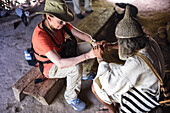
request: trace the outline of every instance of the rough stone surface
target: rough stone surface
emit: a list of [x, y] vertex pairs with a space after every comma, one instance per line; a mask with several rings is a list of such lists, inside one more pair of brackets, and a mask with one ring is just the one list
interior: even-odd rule
[[[54, 100], [52, 104], [48, 106], [44, 106], [32, 97], [28, 96], [21, 102], [15, 101], [14, 95], [12, 91], [12, 87], [14, 83], [22, 77], [31, 67], [27, 63], [24, 58], [24, 54], [23, 52], [26, 48], [30, 47], [31, 37], [33, 31], [36, 25], [42, 20], [40, 15], [31, 19], [28, 28], [22, 22], [15, 30], [12, 25], [4, 26], [0, 31], [0, 89], [0, 113], [14, 113], [18, 112], [23, 113], [79, 113], [73, 110], [71, 106], [66, 103], [63, 96], [65, 88], [64, 87]], [[138, 1], [133, 4], [138, 7], [139, 13], [138, 17], [137, 17], [145, 29], [154, 37], [159, 27], [165, 25], [169, 21], [170, 15], [170, 10], [169, 6], [170, 6], [169, 0], [150, 0], [143, 2], [143, 0], [135, 0]], [[82, 88], [81, 92], [79, 96], [87, 105], [87, 109], [81, 113], [93, 113], [100, 108], [101, 104], [91, 92], [91, 87], [92, 81], [88, 80], [82, 82]], [[115, 41], [114, 37], [114, 30], [112, 24], [115, 22], [110, 21], [96, 37], [99, 40], [105, 39], [108, 41]], [[106, 7], [112, 9], [111, 5], [109, 5], [103, 0], [96, 0], [92, 2], [94, 12], [96, 8]], [[169, 64], [170, 58], [169, 52], [170, 48], [164, 48], [163, 52], [166, 60]], [[78, 24], [81, 20], [75, 18], [74, 22], [71, 23], [74, 25]], [[168, 113], [169, 109], [164, 107], [163, 112]], [[71, 3], [68, 3], [69, 7], [73, 10], [73, 7]], [[117, 54], [112, 53], [116, 58], [117, 60]], [[88, 15], [83, 12], [87, 18]]]
[[166, 26], [167, 38], [167, 39], [170, 44], [170, 21]]
[[166, 39], [167, 38], [166, 29], [165, 27], [160, 27], [158, 30], [158, 32], [159, 38]]

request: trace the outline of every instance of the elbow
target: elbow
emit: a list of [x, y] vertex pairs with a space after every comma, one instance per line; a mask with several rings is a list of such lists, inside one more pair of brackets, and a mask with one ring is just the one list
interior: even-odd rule
[[56, 66], [60, 69], [66, 68], [63, 66]]
[[66, 67], [62, 64], [64, 63], [55, 63], [56, 66], [60, 69], [62, 69]]

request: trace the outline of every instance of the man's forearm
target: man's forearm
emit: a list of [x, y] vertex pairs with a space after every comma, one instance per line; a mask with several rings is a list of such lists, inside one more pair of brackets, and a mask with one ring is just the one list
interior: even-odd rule
[[71, 31], [74, 36], [80, 39], [90, 43], [90, 42], [92, 39], [92, 37], [88, 34], [74, 27], [73, 28]]
[[87, 53], [80, 55], [76, 57], [68, 58], [62, 58], [58, 61], [54, 62], [57, 66], [57, 67], [61, 68], [65, 68], [73, 66], [88, 59], [90, 59], [87, 55]]

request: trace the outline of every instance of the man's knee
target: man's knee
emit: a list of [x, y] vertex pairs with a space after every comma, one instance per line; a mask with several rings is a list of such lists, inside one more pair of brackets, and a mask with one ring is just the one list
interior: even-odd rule
[[73, 73], [82, 74], [82, 70], [83, 68], [81, 64], [78, 64], [72, 67], [71, 68], [71, 72]]

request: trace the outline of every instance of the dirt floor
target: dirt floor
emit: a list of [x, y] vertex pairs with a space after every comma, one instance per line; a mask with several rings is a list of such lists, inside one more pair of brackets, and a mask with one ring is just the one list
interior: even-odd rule
[[[31, 37], [33, 31], [36, 25], [42, 20], [40, 16], [36, 16], [30, 20], [30, 24], [26, 27], [22, 22], [15, 30], [12, 25], [7, 26], [0, 30], [0, 88], [0, 113], [17, 113], [15, 112], [23, 113], [79, 113], [74, 111], [71, 106], [66, 103], [63, 96], [65, 88], [63, 88], [54, 100], [52, 104], [48, 106], [44, 106], [32, 97], [28, 96], [21, 102], [19, 102], [15, 99], [11, 88], [15, 82], [25, 74], [31, 67], [27, 63], [24, 58], [24, 52], [23, 52], [26, 48], [30, 47]], [[158, 37], [158, 29], [161, 27], [165, 27], [170, 20], [170, 0], [148, 0], [144, 2], [144, 0], [126, 0], [130, 3], [136, 6], [139, 12], [137, 18], [140, 22], [146, 31], [148, 33], [154, 38], [160, 42], [164, 41], [165, 44], [160, 43], [163, 52], [166, 60], [168, 63], [170, 60], [170, 44], [166, 41], [162, 40]], [[91, 87], [92, 81], [88, 80], [82, 82], [82, 88], [81, 92], [79, 96], [87, 105], [87, 109], [80, 113], [94, 113], [100, 108], [101, 104], [91, 92]], [[115, 23], [114, 19], [110, 19], [110, 20], [105, 26], [101, 32], [95, 37], [98, 41], [104, 39], [110, 42], [115, 41], [114, 34]], [[104, 0], [92, 0], [92, 6], [94, 10], [101, 7], [108, 7], [112, 8], [112, 3], [109, 3]], [[115, 61], [121, 63], [118, 58], [114, 50], [112, 57], [114, 57]], [[71, 24], [75, 25], [82, 20], [76, 18]], [[114, 2], [120, 1], [118, 2], [123, 2], [123, 0], [108, 0]], [[67, 5], [73, 10], [72, 2]], [[170, 109], [166, 108], [166, 112]], [[84, 12], [83, 13], [87, 16]]]

